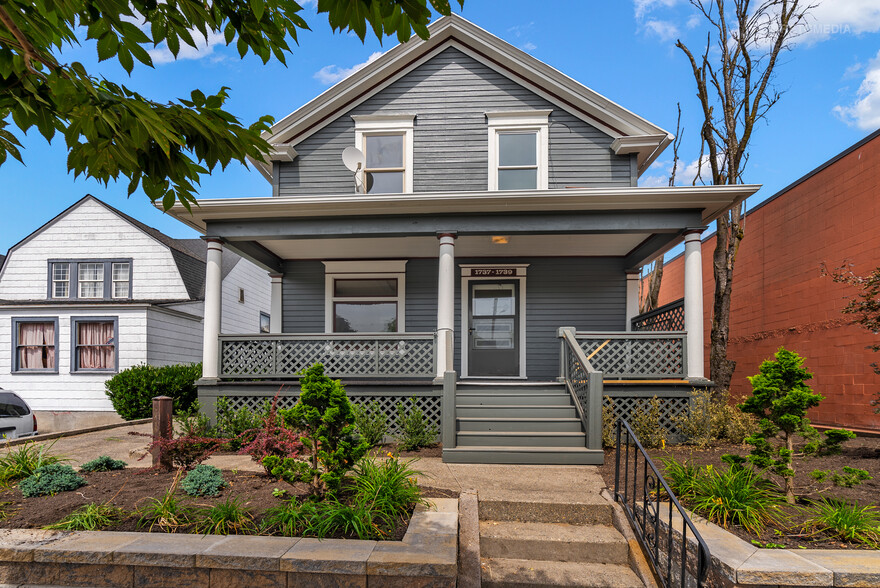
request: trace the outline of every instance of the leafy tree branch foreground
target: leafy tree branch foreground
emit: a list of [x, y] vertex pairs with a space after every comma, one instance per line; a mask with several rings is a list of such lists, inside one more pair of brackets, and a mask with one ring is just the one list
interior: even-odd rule
[[[91, 75], [80, 62], [64, 63], [64, 48], [96, 39], [99, 61], [114, 59], [130, 74], [137, 63], [153, 67], [148, 50], [164, 42], [175, 57], [182, 45], [197, 46], [194, 37], [222, 34], [227, 45], [235, 44], [241, 58], [253, 52], [265, 63], [274, 58], [284, 63], [299, 30], [309, 28], [294, 0], [166, 0], [0, 0], [0, 167], [11, 157], [24, 162], [20, 137], [12, 129], [25, 132], [35, 127], [48, 141], [62, 134], [68, 150], [68, 171], [106, 182], [127, 178], [129, 196], [140, 186], [152, 201], [161, 201], [166, 210], [178, 201], [188, 207], [195, 201], [195, 188], [201, 176], [235, 161], [245, 164], [248, 157], [261, 161], [270, 147], [260, 136], [274, 121], [266, 115], [248, 127], [224, 109], [228, 87], [210, 96], [194, 89], [189, 98], [166, 103], [154, 101], [112, 81]], [[369, 29], [380, 39], [394, 34], [403, 43], [414, 33], [427, 39], [431, 13], [427, 0], [318, 0], [317, 11], [326, 15], [334, 31], [354, 31], [363, 42]], [[447, 16], [451, 11], [449, 0], [429, 0], [437, 13]]]

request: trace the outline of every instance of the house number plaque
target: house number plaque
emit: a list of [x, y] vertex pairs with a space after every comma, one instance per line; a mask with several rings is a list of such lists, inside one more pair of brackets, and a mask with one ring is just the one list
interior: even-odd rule
[[516, 275], [516, 268], [472, 268], [472, 276], [487, 277], [508, 277]]

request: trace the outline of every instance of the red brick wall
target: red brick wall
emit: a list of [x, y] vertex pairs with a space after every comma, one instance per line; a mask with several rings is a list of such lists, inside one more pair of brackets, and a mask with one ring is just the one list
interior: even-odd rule
[[[864, 348], [880, 339], [850, 322], [853, 318], [840, 312], [856, 289], [822, 276], [819, 267], [824, 261], [831, 269], [850, 261], [856, 273], [866, 274], [880, 263], [880, 136], [861, 146], [747, 216], [744, 237], [737, 257], [733, 287], [729, 355], [737, 364], [731, 391], [736, 395], [751, 391], [746, 377], [757, 373], [760, 364], [782, 345], [806, 357], [806, 366], [816, 374], [810, 385], [827, 399], [809, 414], [815, 423], [880, 430], [880, 417], [870, 404], [880, 389], [880, 379], [868, 364], [880, 361], [880, 355]], [[706, 355], [706, 372], [708, 377], [708, 346], [714, 284], [711, 261], [715, 240], [713, 236], [702, 245]], [[683, 296], [683, 260], [679, 256], [665, 267], [659, 303], [663, 304]]]

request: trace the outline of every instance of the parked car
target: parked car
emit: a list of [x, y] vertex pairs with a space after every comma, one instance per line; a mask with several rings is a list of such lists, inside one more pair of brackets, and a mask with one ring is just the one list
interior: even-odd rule
[[0, 433], [3, 439], [13, 439], [34, 436], [38, 432], [36, 416], [25, 401], [17, 394], [11, 391], [0, 389]]

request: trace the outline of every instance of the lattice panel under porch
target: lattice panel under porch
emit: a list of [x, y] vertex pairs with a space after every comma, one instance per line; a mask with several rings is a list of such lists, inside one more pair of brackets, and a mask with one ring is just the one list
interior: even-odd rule
[[[600, 336], [596, 338], [583, 339], [579, 337], [578, 342], [595, 370], [603, 373], [604, 378], [626, 378], [637, 377], [680, 378], [685, 377], [683, 339], [679, 337], [618, 339], [605, 339]], [[592, 355], [597, 350], [596, 354]]]
[[[605, 396], [603, 400], [603, 406], [611, 406], [614, 413], [614, 419], [624, 418], [631, 423], [633, 415], [640, 411], [643, 412], [649, 410], [651, 398], [639, 397], [613, 397]], [[673, 418], [689, 411], [689, 397], [658, 397], [661, 410], [660, 422], [670, 433], [680, 434], [673, 422]]]
[[[380, 409], [388, 420], [389, 428], [389, 434], [396, 435], [399, 431], [396, 406], [398, 402], [402, 402], [407, 409], [411, 408], [414, 399], [416, 407], [420, 408], [424, 414], [428, 423], [440, 428], [441, 418], [441, 396], [417, 396], [413, 397], [385, 395], [378, 396], [374, 395], [353, 395], [348, 398], [355, 405], [367, 405], [374, 401], [378, 403]], [[227, 396], [230, 408], [234, 411], [244, 407], [254, 411], [261, 410], [267, 400], [271, 401], [272, 397], [262, 396]], [[279, 396], [278, 408], [290, 408], [295, 405], [299, 395]]]

